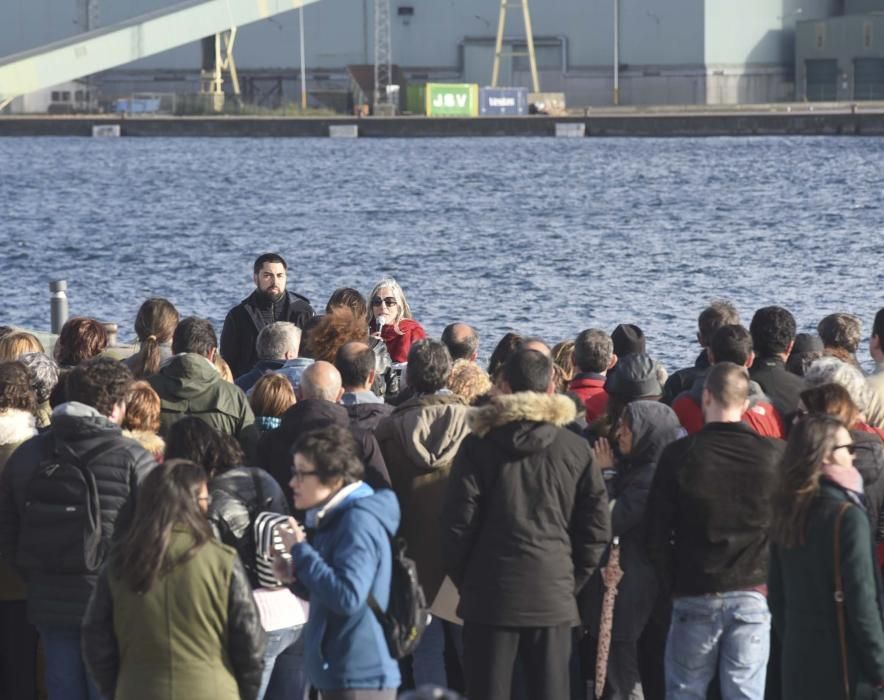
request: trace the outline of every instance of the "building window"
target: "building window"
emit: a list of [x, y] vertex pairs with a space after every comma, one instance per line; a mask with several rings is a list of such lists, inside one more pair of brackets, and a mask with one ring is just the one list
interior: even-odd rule
[[865, 22], [863, 25], [863, 47], [867, 49], [871, 48], [873, 44], [873, 28], [871, 22]]
[[63, 91], [61, 94], [61, 101], [64, 102], [70, 102], [71, 98], [71, 93], [68, 91]]
[[51, 101], [54, 102], [58, 102], [62, 99], [61, 98], [60, 92], [56, 91], [52, 91], [51, 94]]
[[414, 14], [414, 6], [403, 5], [402, 6], [398, 6], [397, 11], [397, 15], [401, 17], [412, 17]]
[[822, 49], [825, 47], [825, 43], [826, 25], [823, 23], [817, 23], [815, 26], [815, 45], [817, 49]]
[[83, 91], [81, 90], [77, 90], [74, 94], [74, 98], [75, 102], [82, 102], [83, 100]]

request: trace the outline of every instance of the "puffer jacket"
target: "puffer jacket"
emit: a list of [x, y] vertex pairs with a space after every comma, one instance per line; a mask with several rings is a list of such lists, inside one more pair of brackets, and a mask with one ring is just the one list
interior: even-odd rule
[[[409, 352], [412, 345], [422, 339], [427, 337], [424, 328], [416, 321], [412, 319], [400, 319], [398, 323], [398, 331], [394, 324], [387, 324], [381, 330], [381, 336], [394, 363], [407, 362]], [[370, 333], [375, 334], [378, 329], [377, 323], [373, 320], [370, 325]]]
[[[155, 465], [153, 458], [135, 441], [122, 436], [120, 427], [91, 407], [77, 402], [67, 402], [55, 408], [49, 430], [27, 441], [11, 456], [0, 478], [0, 558], [8, 562], [16, 562], [21, 518], [25, 505], [25, 494], [28, 483], [54, 442], [60, 455], [81, 456], [102, 445], [107, 445], [107, 451], [102, 451], [86, 466], [95, 476], [101, 504], [101, 518], [104, 546], [108, 549], [112, 540], [128, 527], [132, 517], [139, 483]], [[79, 626], [89, 598], [95, 585], [98, 575], [59, 573], [47, 569], [26, 571], [29, 618], [34, 625]]]
[[[103, 697], [136, 700], [211, 698], [221, 700], [255, 700], [260, 687], [266, 639], [246, 575], [233, 549], [210, 539], [190, 558], [162, 572], [148, 593], [136, 593], [107, 566], [103, 569], [86, 613], [83, 626], [83, 658]], [[168, 551], [169, 561], [177, 561], [193, 545], [193, 534], [177, 527], [172, 533]]]
[[461, 595], [458, 612], [465, 622], [505, 627], [544, 627], [580, 623], [576, 596], [597, 569], [611, 536], [607, 494], [600, 470], [593, 463], [589, 444], [564, 427], [575, 418], [575, 403], [567, 397], [525, 392], [495, 397], [482, 408], [472, 409], [468, 418], [472, 433], [463, 440], [452, 467], [442, 517], [443, 559], [449, 576]]
[[208, 515], [220, 540], [236, 550], [245, 568], [253, 588], [259, 587], [255, 558], [255, 547], [252, 526], [257, 515], [263, 511], [288, 515], [290, 510], [282, 490], [274, 478], [262, 469], [250, 467], [238, 467], [217, 475], [208, 483], [211, 500]]
[[[671, 408], [659, 402], [641, 400], [629, 404], [624, 413], [633, 434], [632, 451], [618, 460], [615, 476], [610, 485], [612, 535], [620, 539], [620, 563], [624, 575], [619, 585], [615, 602], [612, 639], [624, 641], [637, 641], [650, 616], [657, 598], [658, 584], [656, 573], [644, 547], [643, 528], [645, 509], [657, 461], [664, 447], [684, 434], [677, 418]], [[602, 599], [605, 591], [600, 570], [605, 566], [610, 555], [609, 550], [601, 567], [593, 576], [581, 597], [581, 613], [591, 635], [598, 636]]]
[[375, 433], [388, 469], [393, 489], [398, 498], [402, 514], [400, 534], [406, 541], [409, 556], [415, 560], [420, 583], [428, 600], [433, 601], [445, 576], [441, 553], [441, 514], [451, 466], [462, 441], [470, 431], [465, 420], [469, 409], [458, 396], [449, 393], [444, 395], [422, 395], [409, 400], [397, 407], [392, 414], [377, 426]]
[[294, 573], [300, 585], [310, 592], [310, 614], [305, 630], [305, 669], [311, 684], [320, 691], [366, 688], [370, 689], [397, 688], [400, 682], [398, 663], [391, 657], [381, 626], [368, 605], [368, 595], [372, 595], [383, 610], [389, 606], [392, 563], [390, 540], [399, 525], [399, 508], [394, 494], [388, 488], [375, 493], [367, 484], [357, 482], [343, 488], [321, 509], [309, 511], [305, 522], [312, 534], [310, 541], [297, 544], [291, 549]]
[[254, 415], [244, 393], [236, 386], [223, 380], [214, 367], [206, 358], [195, 353], [183, 353], [173, 357], [161, 367], [160, 372], [147, 379], [161, 399], [161, 434], [165, 437], [173, 424], [183, 417], [190, 415], [200, 418], [217, 431], [231, 435], [239, 441], [247, 456], [253, 457], [260, 432], [254, 424]]

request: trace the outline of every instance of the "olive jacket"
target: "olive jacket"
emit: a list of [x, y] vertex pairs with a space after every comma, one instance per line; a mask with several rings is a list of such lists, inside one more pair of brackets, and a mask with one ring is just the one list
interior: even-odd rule
[[[191, 558], [161, 574], [148, 593], [137, 593], [106, 567], [101, 574], [83, 623], [83, 657], [104, 698], [119, 700], [190, 700], [198, 697], [225, 700], [255, 700], [260, 686], [265, 638], [246, 574], [233, 548], [209, 539]], [[175, 562], [193, 545], [193, 535], [186, 531], [175, 529], [167, 553], [167, 561]]]

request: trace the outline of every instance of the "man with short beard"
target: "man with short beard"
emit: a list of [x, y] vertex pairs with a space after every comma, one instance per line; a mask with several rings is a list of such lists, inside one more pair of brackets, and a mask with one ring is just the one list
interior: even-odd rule
[[314, 311], [306, 297], [286, 290], [287, 264], [278, 253], [265, 253], [257, 258], [254, 264], [254, 280], [256, 288], [252, 294], [228, 312], [223, 326], [220, 344], [221, 355], [228, 364], [235, 379], [249, 371], [257, 361], [256, 341], [259, 333], [265, 326], [278, 321], [290, 322], [302, 329], [314, 315]]

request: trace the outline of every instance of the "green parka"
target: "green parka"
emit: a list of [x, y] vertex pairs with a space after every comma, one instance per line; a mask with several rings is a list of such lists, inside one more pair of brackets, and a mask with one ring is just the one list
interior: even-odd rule
[[[834, 593], [835, 570], [834, 541], [835, 518], [842, 504], [850, 501], [845, 491], [824, 479], [808, 514], [805, 543], [791, 548], [772, 545], [769, 572], [769, 602], [775, 629], [783, 641], [782, 662], [782, 700], [807, 700], [813, 698], [840, 700], [844, 699], [842, 663]], [[855, 503], [849, 507], [842, 519], [840, 541], [840, 561], [845, 603], [846, 635], [850, 698], [856, 698], [858, 682], [875, 686], [884, 681], [884, 632], [873, 559], [871, 530], [867, 513]]]
[[[190, 559], [175, 566], [160, 577], [146, 594], [137, 593], [105, 567], [91, 600], [83, 623], [83, 655], [91, 673], [104, 697], [110, 700], [192, 700], [200, 697], [218, 700], [249, 700], [255, 698], [260, 685], [265, 639], [245, 572], [232, 548], [210, 540]], [[174, 562], [192, 545], [193, 536], [182, 530], [174, 530], [166, 559]]]

